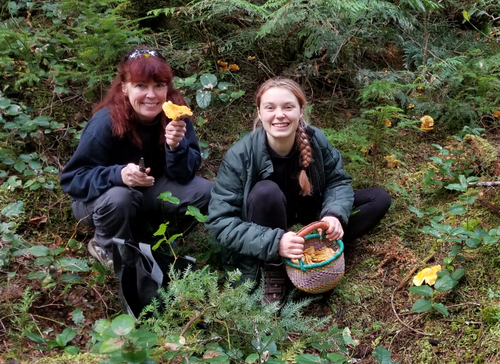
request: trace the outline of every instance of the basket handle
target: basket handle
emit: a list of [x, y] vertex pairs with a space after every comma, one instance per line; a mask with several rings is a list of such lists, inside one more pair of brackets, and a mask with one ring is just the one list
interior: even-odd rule
[[317, 230], [318, 229], [322, 229], [325, 231], [329, 228], [329, 224], [327, 222], [323, 221], [318, 221], [309, 224], [304, 227], [298, 231], [297, 235], [303, 238], [304, 238], [313, 231]]

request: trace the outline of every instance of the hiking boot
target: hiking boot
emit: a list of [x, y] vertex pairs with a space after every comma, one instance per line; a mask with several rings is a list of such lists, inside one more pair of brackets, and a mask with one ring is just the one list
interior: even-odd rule
[[284, 263], [264, 263], [264, 287], [263, 302], [266, 303], [280, 302], [280, 307], [284, 304], [284, 300], [286, 292], [287, 279], [287, 275]]
[[102, 248], [93, 237], [89, 242], [88, 245], [88, 250], [91, 255], [104, 266], [108, 268], [112, 268], [113, 266], [113, 261], [108, 255], [105, 249]]

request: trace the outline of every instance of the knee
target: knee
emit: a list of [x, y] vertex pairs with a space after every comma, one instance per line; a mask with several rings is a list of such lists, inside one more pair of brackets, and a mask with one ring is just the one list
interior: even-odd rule
[[135, 213], [139, 208], [142, 202], [142, 193], [134, 189], [127, 187], [123, 187], [114, 187], [108, 190], [100, 197], [100, 201], [96, 208], [96, 213], [114, 213], [122, 215], [127, 215], [131, 213], [135, 214]]
[[373, 190], [376, 203], [379, 207], [379, 209], [385, 212], [388, 211], [391, 205], [391, 198], [388, 192], [384, 189], [380, 187], [373, 187], [374, 191]]
[[263, 180], [256, 183], [250, 192], [248, 196], [248, 204], [252, 204], [257, 203], [262, 204], [266, 206], [272, 206], [276, 204], [283, 204], [287, 202], [283, 193], [279, 187], [275, 182], [268, 180]]

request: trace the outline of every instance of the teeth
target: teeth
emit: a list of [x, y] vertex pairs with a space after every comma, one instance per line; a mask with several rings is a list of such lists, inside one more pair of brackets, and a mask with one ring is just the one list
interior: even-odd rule
[[144, 104], [149, 107], [153, 107], [157, 105], [158, 104]]
[[274, 124], [275, 127], [283, 127], [288, 126], [288, 123], [283, 123], [279, 124]]

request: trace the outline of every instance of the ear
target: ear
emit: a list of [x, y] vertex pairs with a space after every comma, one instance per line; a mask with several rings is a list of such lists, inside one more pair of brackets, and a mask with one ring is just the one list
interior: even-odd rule
[[128, 95], [128, 91], [127, 84], [122, 82], [121, 85], [123, 94], [126, 95]]

